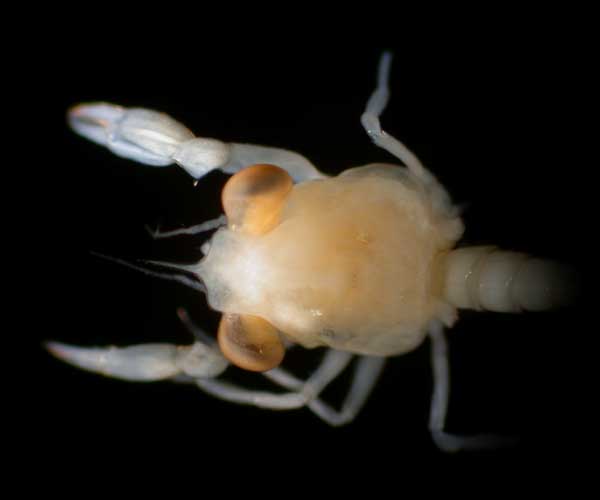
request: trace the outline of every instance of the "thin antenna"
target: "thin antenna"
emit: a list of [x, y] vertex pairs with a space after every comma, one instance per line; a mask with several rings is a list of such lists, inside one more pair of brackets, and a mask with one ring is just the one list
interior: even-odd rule
[[[118, 258], [102, 254], [94, 251], [90, 251], [91, 254], [102, 259], [117, 263], [124, 266], [154, 277], [178, 282], [188, 287], [203, 293], [207, 293], [206, 287], [198, 278], [194, 279], [188, 276], [162, 271], [153, 270], [143, 266]], [[143, 264], [149, 264], [162, 267], [169, 269], [181, 270], [187, 272], [194, 273], [195, 265], [190, 265], [167, 262], [143, 260], [138, 260]]]

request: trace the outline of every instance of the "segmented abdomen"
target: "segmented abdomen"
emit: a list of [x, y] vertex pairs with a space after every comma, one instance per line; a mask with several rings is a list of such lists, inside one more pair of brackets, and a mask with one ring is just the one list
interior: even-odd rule
[[456, 307], [461, 308], [502, 312], [539, 311], [561, 306], [571, 302], [575, 294], [575, 280], [573, 271], [562, 265], [550, 260], [535, 258], [523, 253], [501, 250], [492, 246], [463, 247], [449, 252], [445, 262], [445, 279], [443, 293], [446, 300]]

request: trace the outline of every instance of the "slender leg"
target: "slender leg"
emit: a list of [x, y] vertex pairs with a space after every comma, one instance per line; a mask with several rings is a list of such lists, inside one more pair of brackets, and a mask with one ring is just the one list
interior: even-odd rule
[[283, 368], [276, 368], [263, 373], [266, 378], [286, 389], [294, 391], [303, 392], [312, 400], [332, 381], [348, 366], [352, 359], [353, 355], [340, 351], [329, 349], [326, 353], [324, 358], [315, 372], [305, 381], [300, 379]]
[[303, 385], [301, 389], [302, 393], [307, 397], [309, 401], [317, 397], [325, 388], [330, 383], [340, 374], [341, 374], [351, 361], [353, 357], [351, 353], [329, 349], [325, 355], [323, 361], [314, 373], [307, 380]]
[[[221, 399], [242, 404], [248, 404], [263, 408], [278, 409], [292, 409], [302, 407], [314, 398], [347, 367], [352, 358], [352, 354], [340, 351], [328, 350], [320, 365], [313, 374], [305, 382], [298, 379], [281, 368], [277, 368], [264, 373], [267, 378], [292, 392], [285, 394], [275, 394], [263, 391], [256, 391], [242, 388], [220, 380], [202, 378], [192, 379], [188, 377], [179, 376], [174, 380], [180, 382], [193, 382], [201, 389], [210, 394]], [[193, 323], [184, 309], [180, 307], [178, 314], [185, 327], [191, 332], [198, 341], [208, 345], [215, 345], [212, 338], [207, 339], [207, 334], [199, 327]]]
[[365, 110], [361, 118], [361, 122], [365, 130], [376, 145], [384, 149], [402, 161], [411, 173], [421, 180], [431, 193], [434, 201], [443, 211], [453, 213], [455, 210], [452, 205], [450, 198], [444, 187], [438, 182], [436, 178], [422, 163], [415, 154], [411, 151], [399, 140], [382, 130], [380, 122], [380, 117], [386, 107], [390, 97], [389, 86], [389, 77], [392, 57], [391, 53], [385, 52], [381, 59], [378, 71], [377, 87], [369, 99]]
[[254, 391], [239, 387], [223, 381], [212, 379], [196, 379], [195, 384], [202, 390], [207, 393], [220, 399], [235, 403], [252, 405], [257, 407], [278, 410], [283, 410], [300, 408], [306, 404], [306, 398], [302, 393], [292, 392], [285, 394], [274, 394], [262, 391]]
[[304, 383], [298, 386], [294, 383], [293, 392], [282, 394], [275, 394], [268, 392], [245, 389], [220, 380], [200, 378], [195, 380], [196, 385], [204, 391], [216, 397], [232, 402], [251, 405], [263, 408], [279, 410], [300, 408], [318, 396], [321, 391], [343, 371], [351, 360], [352, 355], [345, 352], [329, 350], [322, 363], [313, 375]]
[[356, 367], [353, 380], [348, 394], [343, 403], [340, 411], [336, 411], [320, 400], [316, 399], [309, 403], [309, 407], [314, 413], [332, 426], [339, 426], [344, 425], [352, 421], [360, 411], [371, 393], [385, 364], [385, 358], [364, 356], [358, 360]]
[[[357, 363], [351, 387], [340, 411], [335, 410], [318, 398], [314, 398], [308, 403], [308, 407], [318, 416], [331, 425], [338, 426], [346, 424], [354, 419], [368, 398], [385, 364], [385, 358], [381, 358], [364, 356], [359, 359]], [[285, 388], [296, 391], [304, 383], [284, 370], [278, 368], [265, 373], [266, 377]]]
[[448, 435], [443, 431], [448, 407], [450, 378], [447, 348], [447, 343], [444, 334], [443, 329], [439, 323], [435, 323], [430, 329], [431, 349], [431, 357], [434, 387], [432, 397], [429, 425], [433, 440], [439, 448], [445, 451], [456, 451], [460, 449], [460, 445], [455, 436]]
[[387, 105], [390, 97], [389, 84], [389, 77], [392, 58], [392, 54], [388, 52], [383, 54], [378, 71], [377, 86], [367, 103], [366, 109], [361, 118], [361, 122], [367, 133], [375, 143], [377, 145], [403, 161], [412, 173], [422, 180], [428, 183], [435, 179], [431, 173], [427, 170], [421, 162], [405, 145], [395, 138], [382, 130], [380, 122], [380, 117]]
[[[229, 383], [217, 380], [195, 379], [180, 376], [174, 381], [183, 382], [192, 382], [209, 394], [228, 401], [274, 409], [291, 409], [303, 406], [313, 399], [348, 366], [352, 358], [352, 354], [340, 351], [328, 350], [316, 371], [305, 381], [300, 380], [281, 368], [277, 368], [264, 373], [265, 377], [284, 388], [293, 392], [286, 394], [277, 394], [261, 391], [255, 391], [235, 386]], [[191, 321], [187, 313], [183, 308], [178, 308], [178, 315], [184, 325], [199, 341], [209, 345], [214, 344], [213, 338], [206, 339], [207, 334], [199, 327]]]
[[514, 445], [516, 439], [508, 437], [489, 435], [461, 436], [450, 434], [444, 431], [444, 426], [447, 413], [450, 391], [450, 378], [447, 347], [447, 343], [444, 335], [443, 326], [438, 322], [433, 322], [430, 328], [431, 354], [434, 386], [431, 405], [429, 425], [433, 440], [440, 449], [447, 452], [455, 452], [461, 450], [471, 450], [496, 448]]

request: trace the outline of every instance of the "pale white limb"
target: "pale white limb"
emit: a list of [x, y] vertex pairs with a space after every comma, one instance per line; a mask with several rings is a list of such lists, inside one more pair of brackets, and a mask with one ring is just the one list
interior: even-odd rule
[[159, 167], [178, 164], [197, 180], [216, 168], [228, 173], [234, 173], [248, 166], [258, 163], [269, 163], [274, 164], [286, 170], [296, 182], [324, 176], [303, 156], [295, 152], [277, 148], [246, 144], [225, 143], [216, 139], [195, 137], [190, 130], [166, 114], [152, 110], [141, 108], [126, 108], [108, 103], [99, 102], [79, 104], [68, 111], [68, 122], [75, 132], [92, 141], [104, 146], [117, 155], [149, 165]]
[[302, 394], [305, 394], [309, 401], [315, 398], [346, 368], [351, 361], [353, 357], [351, 353], [329, 349], [326, 353], [321, 363], [317, 369], [307, 380], [301, 387]]
[[347, 424], [354, 420], [366, 402], [372, 391], [384, 367], [386, 359], [381, 357], [362, 356], [357, 362], [350, 389], [339, 411], [332, 408], [328, 405], [317, 399], [310, 402], [309, 407], [315, 414], [328, 423], [333, 426], [339, 426]]
[[[349, 391], [339, 411], [334, 409], [317, 397], [308, 402], [309, 409], [327, 423], [333, 426], [340, 426], [351, 422], [358, 414], [371, 393], [385, 364], [385, 358], [365, 356], [358, 359]], [[297, 390], [305, 383], [283, 369], [278, 368], [264, 374], [269, 379], [290, 390]]]
[[284, 394], [276, 394], [269, 392], [246, 389], [221, 380], [200, 378], [193, 381], [199, 388], [208, 394], [226, 401], [239, 404], [245, 404], [267, 409], [280, 410], [287, 410], [299, 408], [306, 404], [306, 398], [303, 394], [296, 392], [292, 392]]
[[408, 168], [412, 173], [425, 182], [428, 183], [435, 181], [435, 177], [428, 171], [415, 154], [410, 151], [405, 145], [395, 138], [382, 130], [380, 122], [380, 117], [387, 106], [390, 97], [389, 84], [389, 78], [392, 59], [392, 54], [386, 51], [382, 56], [378, 70], [377, 86], [367, 103], [365, 111], [361, 117], [361, 122], [367, 133], [375, 144], [389, 152], [401, 160]]
[[387, 105], [390, 97], [389, 83], [392, 55], [389, 51], [382, 55], [379, 65], [376, 89], [368, 100], [366, 108], [361, 118], [361, 122], [366, 132], [375, 144], [401, 160], [412, 174], [419, 179], [432, 194], [432, 200], [444, 213], [455, 213], [456, 209], [452, 205], [450, 198], [447, 192], [437, 179], [423, 164], [415, 154], [411, 151], [400, 141], [387, 133], [381, 128], [380, 117]]
[[249, 144], [231, 143], [231, 155], [229, 163], [221, 169], [227, 173], [234, 173], [250, 165], [257, 164], [272, 164], [280, 167], [288, 172], [295, 182], [299, 182], [327, 177], [302, 155], [293, 151], [283, 149]]
[[462, 436], [450, 434], [444, 431], [445, 422], [447, 413], [450, 393], [450, 376], [447, 345], [442, 324], [436, 321], [431, 324], [429, 332], [431, 343], [431, 358], [433, 373], [433, 381], [434, 385], [430, 413], [429, 427], [434, 442], [442, 450], [448, 452], [455, 452], [461, 450], [468, 450], [487, 449], [515, 445], [515, 439], [510, 437], [490, 435]]
[[[299, 408], [308, 404], [317, 397], [322, 390], [330, 383], [345, 369], [352, 358], [352, 354], [340, 351], [328, 350], [320, 366], [310, 378], [305, 382], [293, 387], [292, 392], [279, 394], [263, 391], [258, 391], [242, 388], [219, 380], [202, 378], [194, 381], [200, 389], [218, 398], [235, 403], [252, 405], [257, 407], [278, 410], [286, 410]], [[265, 374], [269, 378], [274, 379]]]
[[198, 342], [188, 346], [177, 346], [170, 344], [145, 344], [122, 347], [82, 347], [69, 345], [57, 342], [48, 342], [45, 347], [56, 357], [63, 361], [80, 368], [110, 377], [132, 381], [154, 381], [168, 379], [181, 374], [196, 378], [201, 377], [215, 377], [222, 373], [229, 364], [217, 348]]

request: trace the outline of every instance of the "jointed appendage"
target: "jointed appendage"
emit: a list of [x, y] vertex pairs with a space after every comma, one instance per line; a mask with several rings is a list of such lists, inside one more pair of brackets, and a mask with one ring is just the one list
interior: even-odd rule
[[407, 148], [402, 142], [385, 132], [381, 127], [380, 118], [386, 107], [390, 98], [389, 83], [392, 54], [386, 51], [383, 55], [379, 65], [376, 89], [368, 100], [366, 108], [361, 118], [361, 122], [365, 130], [374, 143], [400, 160], [414, 176], [418, 178], [429, 191], [435, 207], [442, 213], [450, 214], [456, 211], [445, 188], [439, 182], [433, 173], [428, 170], [414, 153]]
[[224, 371], [228, 364], [216, 347], [200, 342], [196, 342], [189, 346], [177, 346], [170, 344], [144, 344], [120, 348], [116, 347], [93, 347], [87, 348], [68, 345], [56, 342], [49, 342], [46, 346], [51, 353], [60, 359], [77, 367], [111, 377], [132, 381], [153, 381], [170, 379], [182, 374], [192, 377], [216, 377]]
[[439, 448], [448, 452], [453, 452], [461, 450], [473, 450], [492, 449], [511, 446], [517, 443], [516, 438], [506, 436], [488, 435], [463, 436], [447, 433], [444, 428], [448, 407], [450, 392], [450, 375], [447, 344], [443, 327], [439, 322], [432, 322], [429, 333], [431, 344], [431, 358], [434, 386], [431, 405], [429, 427], [434, 441]]
[[282, 149], [248, 144], [226, 143], [216, 139], [195, 137], [190, 130], [166, 114], [142, 108], [124, 108], [113, 104], [98, 102], [77, 105], [68, 111], [68, 121], [74, 131], [90, 140], [106, 147], [116, 155], [131, 159], [150, 166], [161, 167], [176, 164], [182, 167], [197, 180], [216, 168], [228, 173], [234, 173], [252, 164], [275, 164], [286, 170], [296, 182], [324, 177], [308, 159], [298, 153]]
[[351, 389], [340, 414], [318, 399], [319, 394], [352, 362], [353, 354], [327, 349], [320, 366], [305, 382], [279, 367], [265, 373], [264, 376], [279, 386], [291, 392], [277, 393], [250, 390], [218, 379], [229, 365], [212, 338], [190, 320], [186, 312], [181, 309], [177, 312], [181, 320], [194, 336], [195, 342], [188, 346], [177, 346], [170, 344], [145, 344], [121, 348], [113, 347], [79, 347], [53, 342], [47, 344], [48, 350], [58, 358], [80, 368], [107, 376], [132, 381], [148, 381], [169, 380], [193, 383], [206, 393], [227, 401], [275, 410], [287, 410], [308, 406], [313, 412], [332, 425], [340, 425], [353, 419], [366, 400], [384, 364], [384, 358], [363, 357], [359, 362]]

